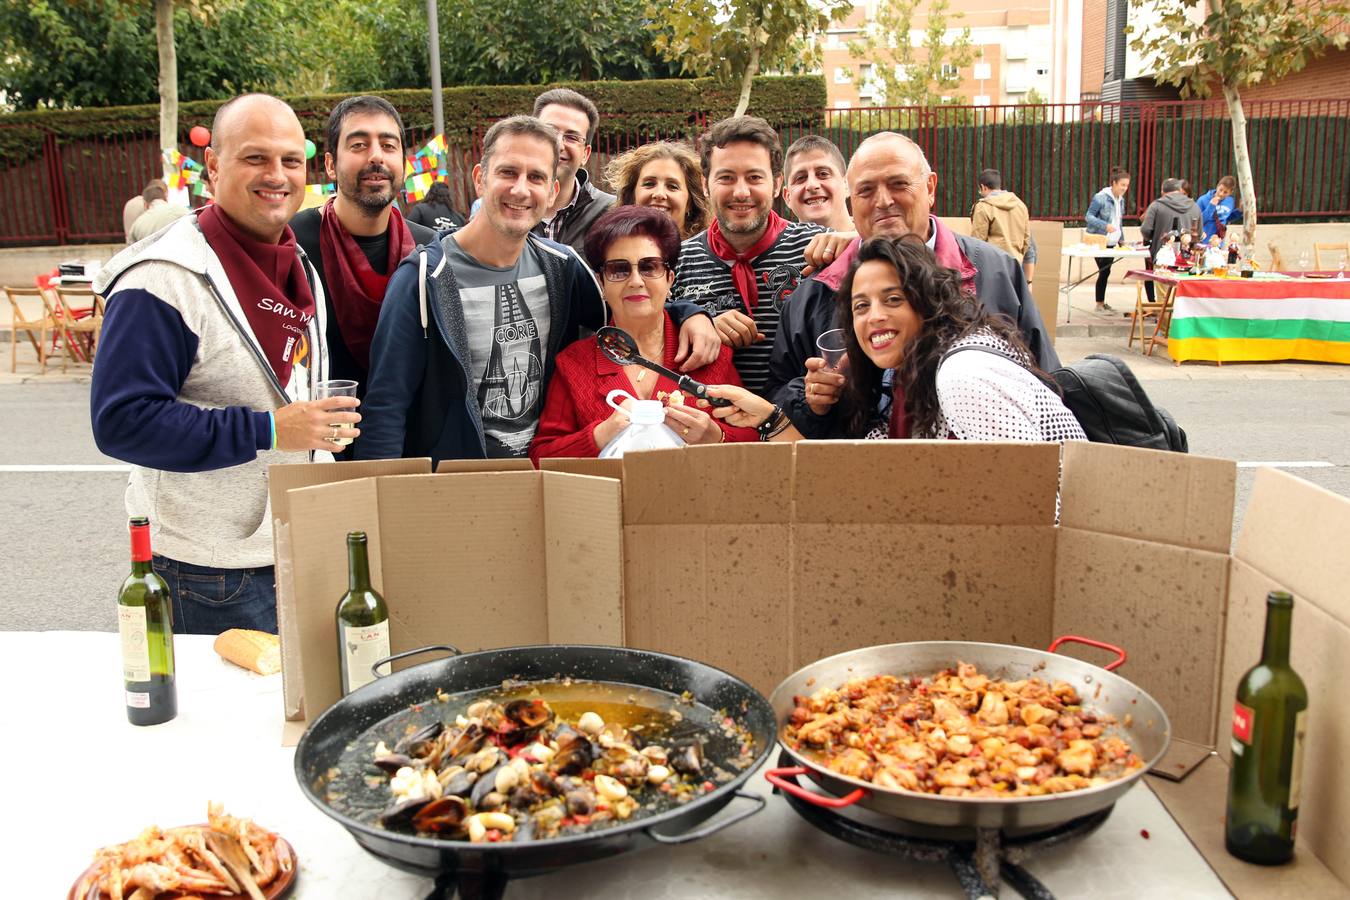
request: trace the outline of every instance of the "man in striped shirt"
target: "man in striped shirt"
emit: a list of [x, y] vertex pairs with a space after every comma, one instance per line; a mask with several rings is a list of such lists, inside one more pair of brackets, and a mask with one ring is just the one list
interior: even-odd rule
[[780, 137], [762, 118], [743, 116], [721, 120], [699, 138], [699, 152], [715, 219], [709, 229], [683, 242], [670, 300], [693, 301], [711, 314], [722, 342], [734, 348], [733, 361], [746, 388], [762, 392], [768, 379], [768, 363], [783, 303], [796, 287], [806, 264], [807, 248], [824, 229], [814, 224], [788, 222], [773, 211], [774, 200], [781, 190], [783, 155]]

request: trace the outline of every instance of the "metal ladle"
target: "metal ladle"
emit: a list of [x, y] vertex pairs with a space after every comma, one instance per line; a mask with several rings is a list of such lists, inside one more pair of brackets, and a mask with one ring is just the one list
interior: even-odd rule
[[708, 396], [706, 385], [689, 377], [666, 368], [641, 356], [635, 341], [626, 331], [614, 326], [604, 326], [597, 331], [596, 338], [598, 345], [607, 358], [619, 365], [637, 364], [673, 380], [681, 390], [691, 394], [715, 407], [726, 407], [734, 405], [727, 399]]

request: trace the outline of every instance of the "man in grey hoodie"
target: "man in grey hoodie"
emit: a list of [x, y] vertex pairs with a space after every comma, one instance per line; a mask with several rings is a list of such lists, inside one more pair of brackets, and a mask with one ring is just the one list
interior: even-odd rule
[[[1200, 210], [1196, 202], [1184, 193], [1182, 179], [1168, 178], [1162, 182], [1161, 195], [1147, 207], [1140, 228], [1141, 236], [1149, 242], [1150, 257], [1146, 262], [1147, 268], [1153, 269], [1153, 261], [1167, 234], [1172, 231], [1188, 228], [1193, 216], [1199, 218]], [[1145, 289], [1150, 303], [1154, 301], [1154, 286], [1152, 282], [1145, 282]]]

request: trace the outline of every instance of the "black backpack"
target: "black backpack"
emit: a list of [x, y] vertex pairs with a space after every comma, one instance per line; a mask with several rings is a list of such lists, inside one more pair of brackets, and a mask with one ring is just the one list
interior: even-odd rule
[[[1090, 441], [1188, 453], [1187, 434], [1166, 410], [1153, 404], [1128, 366], [1118, 358], [1102, 354], [1091, 354], [1083, 359], [1049, 373], [1050, 387], [1061, 394], [1064, 404], [1074, 415]], [[950, 349], [942, 356], [942, 362], [953, 353], [965, 350], [980, 350], [1011, 359], [1009, 355], [990, 347], [974, 345]]]

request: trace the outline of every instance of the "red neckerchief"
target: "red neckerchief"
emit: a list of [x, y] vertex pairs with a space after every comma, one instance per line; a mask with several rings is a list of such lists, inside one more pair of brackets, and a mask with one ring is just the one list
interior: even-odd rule
[[414, 250], [415, 244], [409, 229], [396, 205], [391, 205], [388, 229], [388, 274], [381, 274], [374, 271], [366, 256], [334, 211], [332, 198], [321, 208], [320, 249], [324, 267], [326, 285], [342, 338], [361, 367], [368, 372], [370, 347], [388, 281], [400, 262]]
[[315, 313], [315, 300], [298, 256], [295, 238], [289, 226], [285, 228], [279, 241], [275, 244], [258, 241], [240, 230], [217, 205], [213, 204], [198, 212], [198, 223], [207, 242], [219, 259], [260, 347], [283, 387], [289, 384], [293, 365], [306, 363], [311, 350], [308, 327]]
[[772, 247], [789, 223], [770, 209], [767, 226], [764, 234], [758, 242], [743, 252], [736, 251], [723, 235], [718, 221], [714, 219], [708, 230], [708, 242], [710, 250], [721, 259], [732, 263], [732, 281], [752, 317], [758, 302], [758, 291], [755, 274], [751, 261]]
[[893, 387], [892, 401], [888, 431], [888, 437], [892, 439], [908, 439], [910, 435], [910, 429], [909, 420], [905, 406], [906, 394], [897, 374]]
[[840, 255], [829, 265], [812, 276], [833, 290], [837, 292], [857, 256], [862, 242], [861, 238], [856, 238], [851, 241]]

